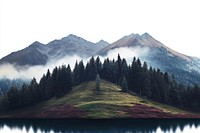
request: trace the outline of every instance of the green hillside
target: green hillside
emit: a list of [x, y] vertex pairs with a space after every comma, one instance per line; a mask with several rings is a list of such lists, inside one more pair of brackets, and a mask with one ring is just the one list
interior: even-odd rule
[[144, 99], [137, 96], [133, 94], [122, 92], [120, 87], [116, 85], [106, 81], [101, 81], [100, 88], [101, 92], [97, 94], [95, 87], [95, 81], [90, 81], [92, 82], [87, 82], [73, 88], [73, 89], [70, 93], [59, 99], [53, 98], [49, 100], [33, 106], [25, 108], [26, 109], [21, 109], [14, 111], [7, 112], [3, 114], [0, 114], [0, 117], [17, 117], [21, 118], [25, 117], [32, 118], [74, 118], [116, 118], [171, 118], [176, 118], [195, 117], [199, 117], [198, 115], [194, 114], [166, 105]]

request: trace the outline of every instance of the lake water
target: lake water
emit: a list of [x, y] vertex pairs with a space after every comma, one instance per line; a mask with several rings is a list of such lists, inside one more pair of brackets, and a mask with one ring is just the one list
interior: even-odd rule
[[59, 132], [72, 133], [144, 133], [196, 133], [200, 133], [200, 119], [123, 119], [101, 120], [95, 120], [83, 119], [85, 120], [77, 119], [0, 119], [0, 133], [11, 133], [9, 132], [18, 133], [36, 133], [46, 132], [55, 133]]

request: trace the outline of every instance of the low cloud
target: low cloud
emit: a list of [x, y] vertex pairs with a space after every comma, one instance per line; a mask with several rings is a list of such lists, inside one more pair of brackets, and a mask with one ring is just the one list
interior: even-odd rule
[[128, 64], [130, 64], [132, 62], [133, 58], [134, 57], [138, 58], [138, 57], [142, 59], [142, 60], [146, 59], [147, 54], [148, 56], [149, 49], [145, 47], [120, 47], [122, 48], [118, 48], [108, 51], [108, 52], [106, 56], [103, 56], [103, 58], [109, 57], [109, 59], [114, 59], [116, 60], [119, 53], [121, 58], [125, 58], [126, 59]]
[[[34, 77], [36, 78], [38, 82], [39, 82], [42, 76], [42, 75], [46, 73], [48, 69], [51, 71], [56, 67], [54, 66], [68, 65], [68, 63], [73, 71], [73, 69], [76, 61], [80, 62], [79, 61], [83, 60], [84, 64], [85, 65], [90, 58], [83, 58], [79, 56], [75, 55], [72, 56], [65, 56], [64, 58], [57, 60], [50, 60], [46, 65], [28, 66], [21, 66], [21, 67], [10, 64], [6, 64], [0, 65], [0, 78], [4, 78], [5, 77], [11, 79], [25, 79], [23, 80], [31, 79]], [[149, 51], [147, 48], [135, 47], [125, 47], [121, 48], [117, 48], [109, 51], [106, 56], [99, 56], [102, 62], [108, 57], [110, 58], [108, 59], [115, 59], [116, 61], [118, 53], [120, 54], [121, 58], [125, 58], [129, 64], [133, 59], [133, 57], [138, 57], [143, 58], [147, 55]]]
[[75, 55], [73, 56], [65, 56], [64, 58], [57, 60], [53, 60], [49, 61], [46, 65], [26, 66], [18, 66], [11, 64], [6, 64], [0, 65], [0, 78], [5, 78], [5, 77], [9, 79], [25, 79], [23, 80], [32, 79], [34, 77], [38, 80], [36, 81], [40, 81], [41, 78], [44, 73], [45, 75], [48, 69], [51, 71], [55, 68], [55, 66], [67, 65], [69, 64], [71, 68], [75, 68], [74, 67], [76, 60], [79, 61], [81, 60], [81, 57]]

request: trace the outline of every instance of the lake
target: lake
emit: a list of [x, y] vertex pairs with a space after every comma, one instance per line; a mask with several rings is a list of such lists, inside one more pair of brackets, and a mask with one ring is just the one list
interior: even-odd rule
[[149, 133], [199, 133], [200, 131], [200, 119], [108, 119], [95, 120], [87, 119], [0, 119], [0, 133], [7, 133], [11, 132], [16, 133], [32, 133], [37, 132], [35, 133], [46, 132], [55, 133], [59, 132], [72, 133], [144, 133], [142, 132]]

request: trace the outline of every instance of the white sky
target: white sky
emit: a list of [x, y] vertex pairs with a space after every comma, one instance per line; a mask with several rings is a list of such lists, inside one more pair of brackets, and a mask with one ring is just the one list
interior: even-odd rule
[[0, 0], [0, 58], [12, 52], [26, 47], [35, 41], [39, 41], [45, 44], [55, 39], [59, 39], [70, 34], [74, 34], [84, 38], [85, 39], [93, 42], [97, 42], [102, 39], [111, 43], [126, 35], [133, 33], [137, 33], [142, 34], [146, 31], [155, 38], [171, 48], [182, 53], [193, 56], [200, 57], [200, 53], [199, 49], [200, 43], [200, 0]]

